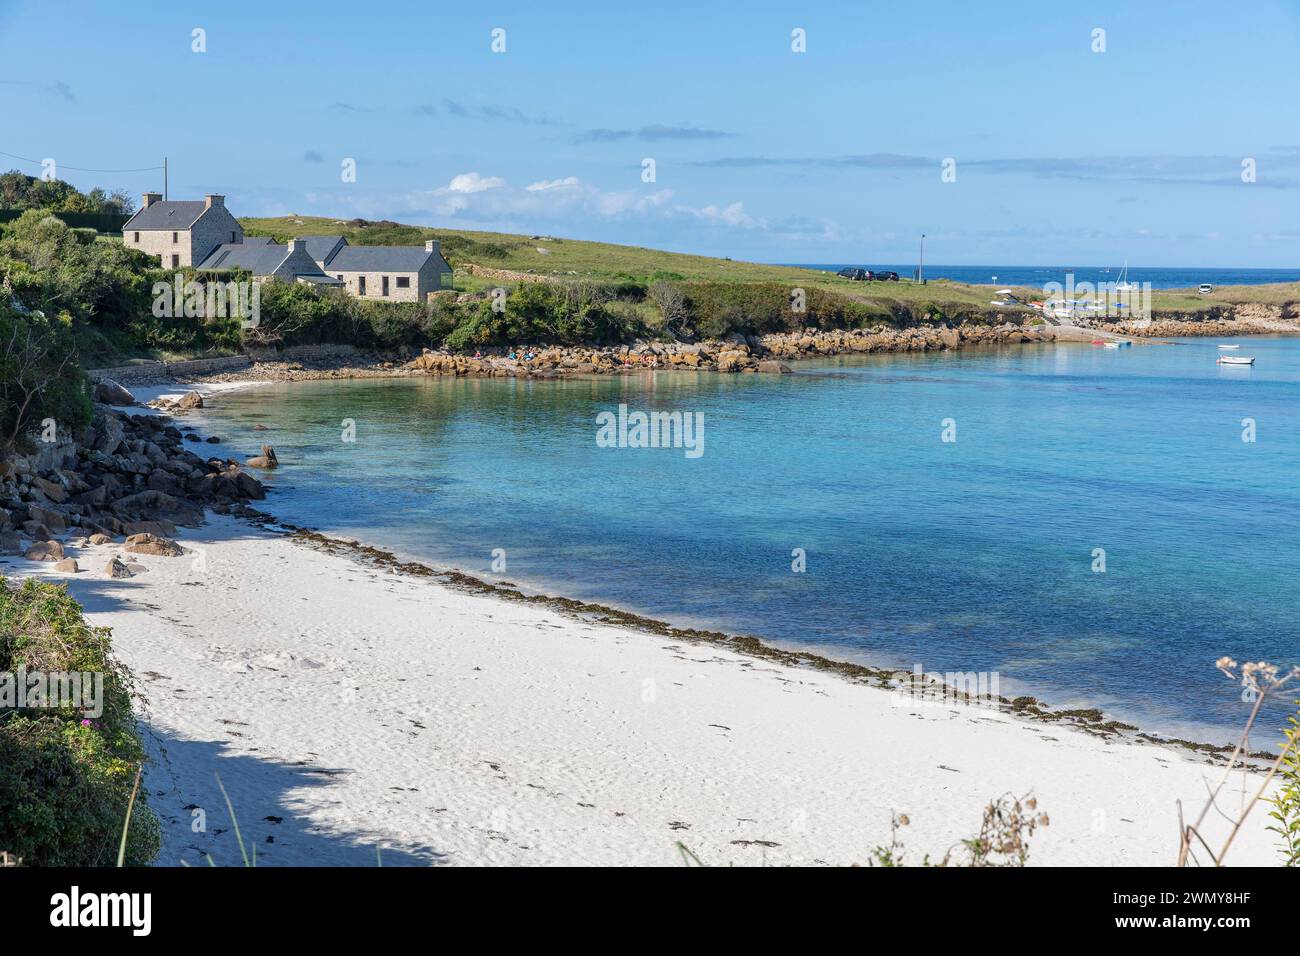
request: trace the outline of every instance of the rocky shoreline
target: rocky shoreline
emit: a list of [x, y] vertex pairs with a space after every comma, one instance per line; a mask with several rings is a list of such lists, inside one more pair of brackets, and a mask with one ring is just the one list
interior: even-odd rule
[[806, 330], [760, 336], [733, 334], [723, 339], [695, 343], [642, 341], [619, 346], [546, 346], [485, 349], [474, 355], [425, 348], [420, 355], [352, 354], [281, 360], [264, 357], [241, 369], [175, 377], [164, 375], [139, 380], [157, 384], [177, 382], [278, 382], [354, 378], [386, 378], [431, 375], [480, 378], [558, 379], [591, 375], [617, 375], [649, 370], [703, 371], [725, 373], [783, 374], [792, 370], [789, 363], [837, 355], [947, 351], [972, 348], [1087, 341], [1093, 338], [1123, 336], [1146, 340], [1174, 337], [1215, 337], [1300, 333], [1300, 325], [1270, 315], [1188, 320], [1180, 317], [1159, 318], [1151, 322], [1104, 323], [1093, 328], [1007, 322], [996, 326], [975, 323], [855, 330]]
[[[122, 554], [115, 555], [103, 570], [111, 578], [129, 577], [144, 569], [131, 561], [130, 554], [178, 556], [184, 552], [170, 537], [178, 526], [196, 527], [203, 522], [205, 510], [241, 515], [249, 502], [267, 496], [261, 483], [234, 459], [205, 458], [185, 448], [183, 443], [201, 441], [191, 428], [181, 429], [165, 415], [133, 414], [119, 409], [135, 402], [128, 391], [111, 382], [97, 385], [91, 423], [81, 434], [36, 442], [28, 452], [8, 455], [0, 464], [0, 553], [54, 563], [54, 570], [70, 574], [82, 572], [75, 555], [82, 546], [122, 542]], [[203, 405], [201, 398], [195, 394], [174, 405], [177, 412]]]

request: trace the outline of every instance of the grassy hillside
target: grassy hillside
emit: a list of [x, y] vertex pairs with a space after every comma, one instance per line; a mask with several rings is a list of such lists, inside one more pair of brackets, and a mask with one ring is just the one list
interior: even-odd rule
[[939, 280], [920, 287], [906, 280], [895, 283], [861, 283], [840, 278], [828, 272], [661, 251], [647, 248], [551, 237], [534, 238], [506, 233], [446, 230], [405, 225], [312, 217], [240, 218], [247, 235], [270, 236], [283, 243], [294, 236], [317, 234], [342, 234], [351, 243], [383, 245], [394, 244], [418, 245], [429, 239], [438, 239], [450, 264], [457, 269], [457, 288], [474, 289], [495, 283], [463, 275], [460, 269], [466, 262], [488, 268], [540, 274], [562, 278], [607, 281], [626, 279], [649, 281], [658, 278], [749, 283], [774, 282], [795, 287], [826, 289], [887, 310], [893, 304], [986, 307], [992, 298], [992, 289]]
[[[648, 281], [658, 278], [756, 283], [765, 282], [833, 291], [887, 312], [900, 305], [913, 308], [934, 305], [944, 312], [989, 308], [994, 288], [935, 279], [920, 287], [905, 279], [896, 283], [863, 283], [842, 279], [829, 272], [683, 254], [645, 248], [552, 237], [533, 237], [495, 232], [455, 231], [394, 223], [312, 217], [241, 218], [247, 234], [271, 236], [282, 242], [301, 234], [342, 234], [352, 243], [382, 245], [423, 243], [427, 239], [438, 239], [449, 262], [457, 269], [456, 288], [474, 291], [497, 283], [469, 275], [462, 268], [467, 262], [487, 268], [534, 273], [562, 278], [610, 281], [621, 279]], [[1244, 303], [1300, 307], [1300, 283], [1258, 286], [1225, 286], [1204, 297], [1191, 289], [1155, 291], [1152, 306], [1157, 311], [1199, 312]], [[1042, 298], [1042, 288], [1022, 287], [1015, 289], [1024, 299]]]

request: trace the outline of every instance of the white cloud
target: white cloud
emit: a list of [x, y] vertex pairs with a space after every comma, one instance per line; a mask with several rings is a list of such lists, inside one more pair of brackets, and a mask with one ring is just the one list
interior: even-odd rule
[[691, 209], [687, 207], [679, 207], [684, 211], [708, 223], [734, 226], [744, 228], [762, 228], [766, 225], [761, 221], [749, 215], [744, 209], [742, 202], [736, 201], [722, 208], [716, 205], [710, 205], [697, 209]]
[[506, 185], [505, 180], [498, 177], [484, 177], [477, 172], [468, 172], [453, 177], [446, 189], [451, 192], [458, 193], [477, 193], [496, 188], [500, 188]]
[[566, 187], [573, 187], [579, 185], [579, 180], [575, 176], [570, 176], [562, 179], [546, 180], [533, 183], [526, 187], [526, 190], [530, 192], [536, 192], [556, 189]]

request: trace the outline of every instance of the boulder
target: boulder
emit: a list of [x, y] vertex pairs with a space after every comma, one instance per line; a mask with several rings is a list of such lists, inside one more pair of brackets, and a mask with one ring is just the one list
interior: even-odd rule
[[173, 407], [179, 410], [190, 410], [204, 407], [203, 397], [199, 392], [191, 390], [172, 403]]
[[163, 537], [175, 534], [176, 528], [172, 522], [164, 519], [127, 522], [122, 523], [122, 533], [130, 537], [141, 535], [151, 535]]
[[45, 540], [53, 537], [53, 532], [41, 522], [33, 520], [23, 522], [22, 526], [23, 530], [28, 538], [36, 540]]
[[76, 495], [72, 499], [75, 504], [86, 505], [94, 507], [102, 507], [106, 502], [108, 495], [108, 488], [106, 484], [101, 484], [89, 490]]
[[61, 533], [67, 530], [67, 523], [64, 516], [58, 512], [43, 508], [34, 504], [28, 504], [28, 511], [31, 520], [39, 522], [47, 527], [54, 533]]
[[61, 561], [65, 556], [63, 548], [59, 541], [49, 540], [33, 542], [26, 551], [24, 556], [27, 560], [42, 561]]
[[125, 540], [125, 551], [132, 553], [174, 557], [184, 555], [184, 549], [175, 541], [150, 533], [133, 534]]
[[89, 541], [90, 545], [102, 545], [112, 543], [114, 539], [112, 536], [104, 533], [97, 533], [90, 536]]
[[180, 482], [172, 475], [160, 468], [156, 468], [149, 475], [146, 482], [146, 488], [175, 496], [182, 493]]
[[0, 532], [0, 554], [11, 555], [23, 554], [23, 550], [20, 538], [17, 533], [10, 531]]
[[769, 360], [758, 362], [757, 370], [761, 373], [774, 374], [788, 374], [792, 372], [791, 367], [779, 361]]
[[66, 573], [77, 574], [80, 570], [76, 559], [68, 558], [54, 563], [53, 570]]
[[125, 430], [121, 421], [113, 414], [105, 414], [97, 417], [94, 423], [94, 434], [93, 449], [109, 456], [116, 454], [121, 446], [125, 436]]
[[728, 350], [719, 353], [717, 360], [717, 371], [722, 372], [730, 372], [739, 371], [747, 366], [749, 362], [748, 353], [737, 350]]
[[266, 493], [262, 484], [249, 474], [240, 471], [234, 479], [238, 494], [244, 497], [257, 500], [265, 499]]
[[128, 578], [133, 575], [125, 563], [115, 556], [107, 564], [105, 568], [105, 573], [112, 578]]
[[32, 477], [31, 482], [32, 486], [37, 489], [49, 500], [58, 504], [64, 503], [68, 497], [68, 493], [65, 488], [55, 482], [39, 477]]
[[112, 379], [104, 379], [95, 384], [93, 395], [94, 400], [107, 405], [118, 406], [129, 406], [135, 404], [134, 396], [124, 387]]
[[246, 466], [251, 467], [270, 470], [278, 467], [278, 460], [272, 447], [268, 445], [262, 445], [262, 455], [247, 459]]

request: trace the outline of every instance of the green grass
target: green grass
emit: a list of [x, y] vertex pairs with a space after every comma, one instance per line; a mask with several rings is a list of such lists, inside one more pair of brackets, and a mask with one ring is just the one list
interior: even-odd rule
[[497, 283], [465, 274], [460, 267], [469, 262], [487, 268], [536, 273], [562, 279], [608, 281], [623, 279], [649, 281], [658, 278], [693, 280], [732, 281], [740, 283], [776, 282], [794, 287], [829, 289], [888, 311], [891, 305], [936, 305], [949, 312], [954, 307], [987, 307], [993, 297], [991, 288], [939, 280], [920, 287], [906, 280], [895, 283], [863, 283], [842, 279], [830, 272], [670, 252], [646, 248], [555, 237], [540, 239], [505, 233], [449, 230], [394, 224], [360, 224], [357, 220], [305, 217], [240, 218], [247, 235], [272, 237], [281, 242], [300, 235], [341, 234], [352, 244], [420, 244], [429, 239], [440, 240], [444, 255], [457, 270], [454, 287], [463, 291], [477, 291]]
[[[273, 237], [282, 242], [299, 235], [342, 234], [351, 244], [422, 244], [427, 238], [441, 241], [444, 254], [456, 269], [455, 288], [460, 291], [480, 291], [497, 283], [493, 280], [470, 275], [462, 269], [467, 262], [488, 268], [535, 273], [560, 279], [609, 281], [627, 279], [646, 281], [661, 278], [749, 283], [770, 282], [835, 291], [885, 312], [897, 305], [912, 307], [932, 305], [946, 313], [989, 308], [995, 288], [934, 279], [922, 287], [906, 280], [895, 283], [863, 283], [842, 279], [828, 272], [556, 237], [534, 239], [528, 236], [493, 232], [447, 230], [387, 222], [382, 223], [307, 216], [240, 219], [248, 235]], [[1195, 313], [1244, 303], [1300, 307], [1300, 283], [1257, 286], [1225, 286], [1204, 297], [1193, 290], [1164, 290], [1153, 293], [1153, 310]], [[1020, 287], [1014, 290], [1025, 299], [1042, 299], [1042, 288]]]

